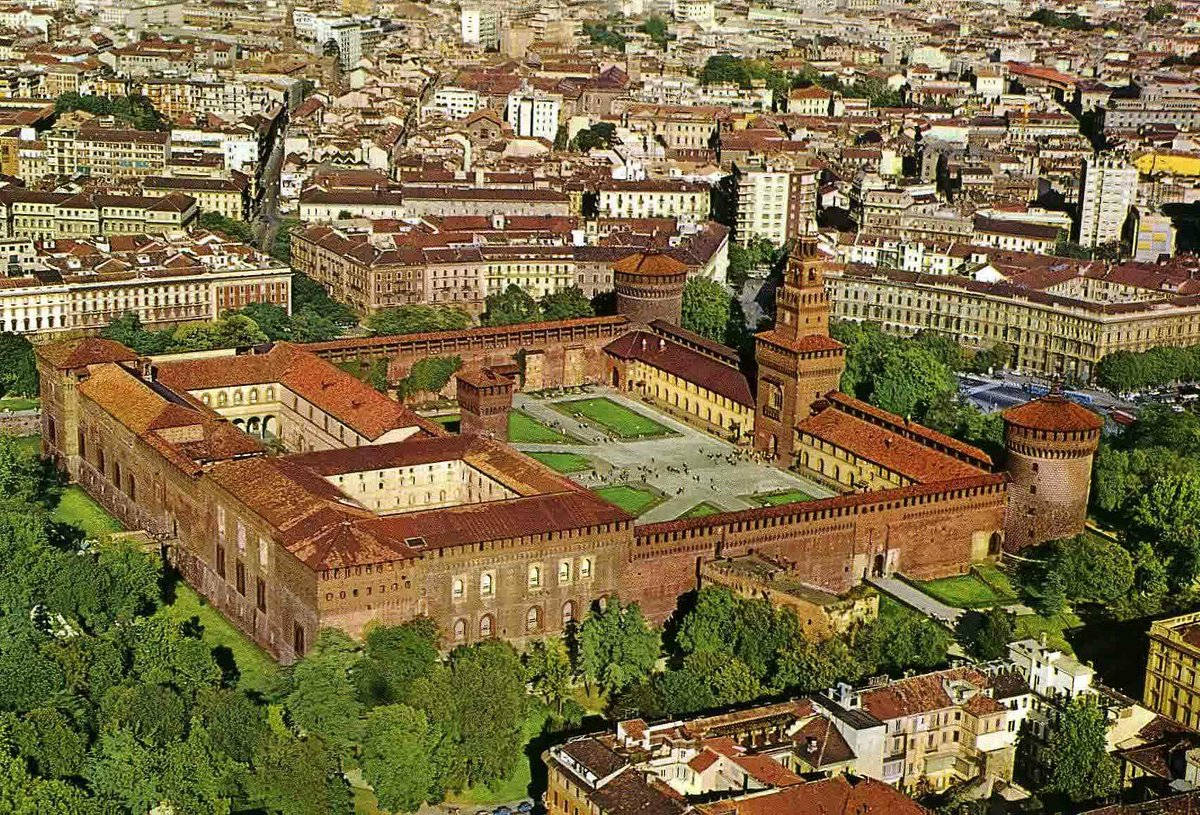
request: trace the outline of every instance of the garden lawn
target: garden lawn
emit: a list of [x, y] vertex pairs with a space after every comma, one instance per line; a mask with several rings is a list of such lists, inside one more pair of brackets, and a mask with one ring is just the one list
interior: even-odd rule
[[1074, 613], [1067, 611], [1049, 617], [1033, 614], [1016, 616], [1014, 639], [1037, 639], [1044, 632], [1047, 636], [1047, 643], [1050, 647], [1058, 649], [1069, 655], [1074, 655], [1073, 649], [1065, 635], [1067, 630], [1081, 626], [1083, 622]]
[[514, 410], [508, 414], [508, 434], [510, 443], [564, 444], [579, 443], [578, 441], [555, 429], [544, 424], [528, 414]]
[[605, 397], [599, 397], [554, 403], [553, 408], [573, 418], [579, 413], [589, 421], [624, 439], [655, 437], [670, 435], [672, 431], [653, 419]]
[[580, 472], [593, 469], [593, 462], [585, 456], [574, 453], [542, 452], [533, 452], [528, 455], [557, 471], [566, 474]]
[[100, 505], [89, 496], [79, 486], [71, 486], [65, 489], [58, 505], [52, 514], [54, 520], [81, 528], [88, 538], [98, 538], [111, 533], [123, 531], [123, 526]]
[[448, 793], [447, 803], [460, 805], [481, 806], [489, 806], [515, 802], [528, 797], [532, 778], [530, 762], [534, 759], [524, 754], [529, 743], [540, 735], [550, 713], [549, 709], [537, 704], [525, 719], [523, 730], [522, 751], [513, 774], [500, 782], [493, 788], [481, 784], [473, 786], [459, 793]]
[[717, 514], [725, 510], [708, 502], [701, 502], [680, 515], [678, 519], [697, 518]]
[[623, 509], [634, 516], [639, 515], [661, 502], [661, 496], [655, 491], [645, 488], [628, 485], [613, 485], [595, 489], [593, 492], [602, 499]]
[[750, 495], [745, 500], [760, 506], [775, 506], [790, 503], [813, 500], [813, 496], [799, 489], [791, 489]]
[[947, 605], [958, 608], [980, 608], [998, 605], [1005, 605], [1017, 602], [1016, 594], [1005, 594], [998, 591], [974, 573], [964, 575], [912, 583], [915, 587]]
[[280, 667], [269, 655], [239, 631], [215, 609], [179, 577], [174, 584], [174, 600], [168, 607], [168, 612], [173, 619], [183, 622], [197, 617], [203, 629], [202, 640], [212, 648], [225, 647], [230, 651], [240, 673], [239, 686], [245, 690], [265, 692], [274, 684], [280, 672]]
[[7, 398], [0, 398], [0, 412], [9, 411], [13, 412], [31, 410], [38, 408], [41, 402], [36, 398], [16, 397], [9, 397]]

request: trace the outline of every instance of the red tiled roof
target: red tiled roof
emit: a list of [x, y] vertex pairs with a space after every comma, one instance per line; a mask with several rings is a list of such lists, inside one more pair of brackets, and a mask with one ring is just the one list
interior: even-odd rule
[[37, 354], [59, 370], [71, 370], [102, 363], [132, 361], [138, 357], [135, 353], [120, 343], [96, 337], [84, 338], [51, 343], [37, 347]]
[[662, 252], [639, 252], [626, 256], [612, 265], [615, 272], [623, 274], [650, 277], [667, 277], [685, 274], [688, 269], [687, 265]]
[[634, 331], [619, 338], [605, 346], [604, 352], [621, 359], [639, 361], [694, 383], [745, 407], [753, 408], [755, 403], [748, 381], [739, 369], [693, 350], [665, 337], [642, 331]]
[[1103, 421], [1097, 414], [1078, 404], [1060, 395], [1052, 394], [1006, 410], [1001, 414], [1006, 423], [1025, 428], [1058, 432], [1089, 432], [1099, 430], [1103, 425]]
[[880, 781], [864, 778], [860, 779], [839, 775], [832, 778], [796, 785], [760, 794], [742, 796], [695, 807], [703, 815], [816, 815], [928, 815], [929, 811], [894, 788]]

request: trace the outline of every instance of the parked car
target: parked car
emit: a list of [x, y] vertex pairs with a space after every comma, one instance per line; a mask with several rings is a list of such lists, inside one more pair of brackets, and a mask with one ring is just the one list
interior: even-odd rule
[[512, 809], [506, 806], [501, 806], [494, 809], [492, 815], [514, 815]]
[[525, 800], [517, 804], [516, 807], [517, 812], [523, 815], [528, 815], [533, 809], [533, 801]]

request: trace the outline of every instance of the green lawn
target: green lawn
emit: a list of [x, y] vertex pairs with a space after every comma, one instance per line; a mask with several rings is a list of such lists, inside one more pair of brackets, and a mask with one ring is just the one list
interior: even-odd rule
[[[518, 801], [529, 796], [529, 789], [532, 778], [530, 761], [535, 760], [523, 755], [518, 760], [514, 773], [493, 787], [477, 785], [458, 793], [447, 794], [447, 803], [459, 805], [480, 806], [490, 806]], [[522, 752], [527, 744], [540, 735], [549, 715], [549, 710], [539, 705], [526, 718], [523, 729]]]
[[694, 518], [703, 517], [724, 512], [722, 508], [708, 502], [701, 502], [680, 515], [678, 519]]
[[0, 412], [7, 411], [15, 412], [35, 409], [40, 406], [40, 400], [36, 398], [16, 397], [10, 397], [6, 398], [0, 398]]
[[1047, 644], [1061, 650], [1065, 653], [1074, 655], [1074, 651], [1064, 635], [1065, 631], [1082, 625], [1080, 618], [1070, 611], [1066, 611], [1048, 618], [1037, 614], [1019, 615], [1015, 621], [1015, 639], [1037, 638], [1044, 632], [1047, 636]]
[[593, 469], [593, 463], [588, 457], [574, 453], [544, 452], [533, 452], [528, 455], [557, 471], [566, 474], [585, 471]]
[[997, 605], [1005, 605], [1017, 602], [1017, 598], [1006, 578], [1002, 575], [1003, 584], [997, 583], [989, 573], [989, 580], [998, 585], [1009, 585], [1009, 593], [1003, 593], [973, 573], [964, 575], [914, 583], [917, 588], [949, 606], [960, 608], [982, 608]]
[[278, 664], [259, 647], [239, 631], [214, 608], [181, 579], [176, 579], [174, 586], [175, 600], [169, 607], [171, 617], [182, 622], [197, 617], [203, 629], [202, 639], [212, 648], [224, 647], [230, 651], [240, 672], [239, 686], [244, 689], [254, 691], [265, 691], [273, 685], [281, 670]]
[[648, 488], [628, 485], [613, 485], [595, 489], [593, 492], [602, 499], [623, 509], [634, 516], [639, 515], [656, 505], [662, 500], [658, 493]]
[[110, 533], [123, 531], [123, 526], [101, 506], [97, 503], [78, 486], [70, 486], [65, 490], [59, 503], [53, 513], [53, 518], [57, 521], [80, 527], [88, 537], [97, 538]]
[[791, 503], [813, 500], [814, 497], [799, 489], [790, 489], [756, 494], [745, 497], [745, 500], [760, 506], [774, 506]]
[[578, 413], [587, 420], [621, 438], [628, 439], [655, 437], [670, 435], [672, 431], [653, 419], [605, 397], [598, 397], [554, 403], [553, 408], [574, 419]]
[[581, 443], [579, 441], [559, 431], [544, 424], [528, 414], [514, 410], [509, 413], [508, 420], [508, 431], [509, 441], [513, 443], [563, 444]]
[[41, 451], [41, 442], [40, 435], [36, 435], [22, 436], [17, 438], [17, 445], [20, 450], [36, 455], [40, 455]]

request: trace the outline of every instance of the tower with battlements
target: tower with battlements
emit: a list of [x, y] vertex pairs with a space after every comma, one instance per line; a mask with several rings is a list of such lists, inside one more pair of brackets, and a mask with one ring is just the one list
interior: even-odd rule
[[829, 336], [829, 299], [824, 286], [825, 259], [820, 256], [814, 239], [808, 238], [801, 242], [789, 260], [784, 281], [776, 296], [776, 320], [773, 328], [756, 335], [757, 384], [754, 447], [769, 454], [782, 464], [791, 465], [795, 454], [795, 425], [813, 412], [813, 405], [827, 393], [838, 388], [845, 365], [845, 347]]

